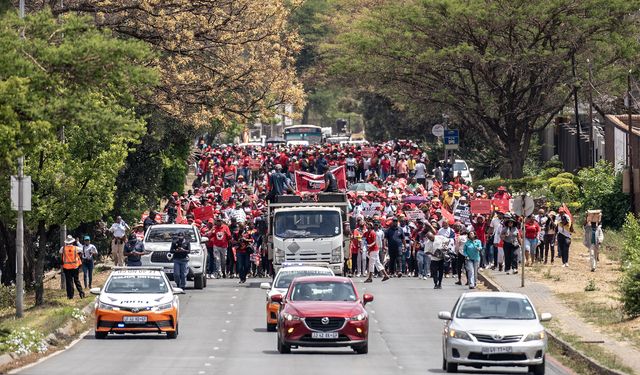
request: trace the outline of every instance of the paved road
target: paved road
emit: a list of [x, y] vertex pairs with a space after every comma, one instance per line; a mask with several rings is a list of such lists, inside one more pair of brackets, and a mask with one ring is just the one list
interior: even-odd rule
[[[436, 317], [438, 311], [451, 309], [458, 295], [466, 289], [453, 285], [452, 279], [445, 279], [443, 290], [433, 290], [431, 281], [404, 278], [391, 280], [383, 285], [378, 278], [373, 284], [358, 284], [359, 289], [374, 294], [376, 300], [367, 307], [372, 316], [369, 350], [369, 355], [356, 355], [349, 349], [295, 349], [291, 355], [280, 355], [276, 350], [276, 334], [266, 332], [264, 321], [264, 291], [259, 289], [259, 280], [254, 279], [240, 287], [235, 280], [213, 280], [205, 291], [189, 290], [181, 299], [180, 337], [176, 340], [168, 340], [158, 335], [143, 336], [139, 335], [111, 336], [106, 340], [95, 340], [91, 333], [72, 348], [37, 365], [23, 370], [20, 374], [64, 375], [75, 374], [154, 374], [216, 374], [305, 375], [335, 373], [358, 374], [412, 374], [441, 373], [441, 323]], [[461, 372], [486, 374], [527, 373], [523, 368], [508, 369], [494, 368], [481, 370], [461, 368]], [[568, 374], [565, 369], [549, 362], [547, 373], [553, 375]]]

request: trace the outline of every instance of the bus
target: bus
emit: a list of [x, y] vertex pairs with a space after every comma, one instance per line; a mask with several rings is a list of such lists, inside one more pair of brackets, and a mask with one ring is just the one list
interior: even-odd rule
[[292, 125], [284, 128], [284, 137], [285, 141], [308, 141], [310, 145], [319, 144], [322, 142], [322, 128], [318, 126], [312, 125]]

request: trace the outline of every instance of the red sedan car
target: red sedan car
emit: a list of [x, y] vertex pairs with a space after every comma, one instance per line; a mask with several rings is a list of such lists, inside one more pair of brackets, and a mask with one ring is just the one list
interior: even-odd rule
[[366, 354], [368, 350], [368, 315], [364, 307], [368, 303], [373, 301], [373, 296], [365, 293], [361, 299], [351, 279], [332, 276], [311, 276], [294, 279], [285, 295], [276, 294], [271, 297], [272, 301], [282, 304], [279, 315], [277, 328], [278, 334], [278, 352], [283, 353], [290, 353], [291, 348], [306, 347], [350, 347], [360, 354]]

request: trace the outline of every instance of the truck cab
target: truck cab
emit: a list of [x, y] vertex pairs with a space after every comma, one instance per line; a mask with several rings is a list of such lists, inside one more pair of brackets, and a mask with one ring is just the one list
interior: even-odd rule
[[348, 237], [344, 232], [346, 223], [348, 223], [348, 201], [345, 194], [318, 194], [316, 201], [302, 201], [301, 197], [293, 196], [281, 196], [276, 203], [271, 203], [268, 210], [269, 224], [269, 250], [273, 257], [273, 263], [276, 273], [284, 263], [293, 263], [312, 266], [316, 265], [327, 267], [337, 275], [342, 274], [345, 249], [348, 249]]

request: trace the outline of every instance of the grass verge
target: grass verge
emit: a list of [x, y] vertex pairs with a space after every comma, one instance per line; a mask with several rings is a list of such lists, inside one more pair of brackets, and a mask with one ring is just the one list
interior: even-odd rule
[[[634, 374], [633, 369], [624, 365], [618, 356], [610, 352], [599, 343], [585, 343], [577, 336], [565, 332], [556, 324], [550, 324], [549, 327], [555, 335], [572, 346], [586, 356], [593, 359], [602, 365], [611, 369], [620, 371], [629, 374]], [[571, 368], [579, 374], [596, 375], [598, 374], [581, 361], [567, 356], [563, 349], [550, 340], [549, 343], [549, 353], [565, 365]]]

